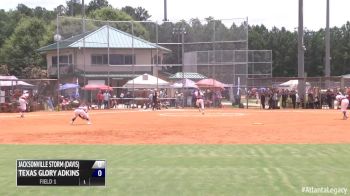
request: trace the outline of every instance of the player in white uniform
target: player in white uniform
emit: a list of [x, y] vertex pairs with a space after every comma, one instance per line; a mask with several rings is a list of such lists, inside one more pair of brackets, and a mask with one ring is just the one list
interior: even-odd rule
[[341, 111], [343, 114], [343, 120], [346, 120], [348, 117], [347, 112], [347, 108], [349, 104], [349, 100], [348, 100], [347, 96], [340, 94], [336, 96], [336, 101], [337, 99], [339, 106], [340, 104]]
[[203, 115], [204, 113], [204, 102], [203, 98], [204, 96], [202, 92], [198, 89], [198, 90], [195, 91], [194, 94], [196, 98], [196, 104], [199, 109], [199, 110]]
[[20, 113], [20, 117], [23, 118], [24, 116], [24, 112], [26, 111], [27, 107], [27, 99], [29, 95], [27, 94], [22, 94], [24, 95], [20, 96], [19, 101], [19, 106], [18, 108]]
[[71, 124], [73, 124], [76, 118], [79, 117], [84, 120], [85, 120], [89, 121], [86, 123], [90, 125], [91, 123], [88, 113], [88, 107], [86, 106], [79, 106], [78, 108], [74, 110], [74, 116], [71, 121]]

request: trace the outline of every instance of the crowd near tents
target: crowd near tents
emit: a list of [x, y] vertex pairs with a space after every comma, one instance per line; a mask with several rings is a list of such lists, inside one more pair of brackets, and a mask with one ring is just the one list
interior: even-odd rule
[[[98, 93], [109, 92], [111, 100], [130, 99], [149, 99], [149, 97], [157, 91], [161, 99], [167, 99], [168, 102], [176, 102], [173, 100], [180, 99], [186, 101], [178, 101], [189, 105], [193, 105], [193, 102], [186, 100], [191, 100], [195, 89], [200, 89], [206, 92], [211, 93], [225, 90], [225, 85], [219, 81], [205, 77], [205, 76], [193, 73], [187, 73], [181, 74], [182, 78], [174, 73], [173, 78], [160, 78], [147, 73], [145, 73], [127, 81], [121, 86], [108, 86], [107, 84], [99, 83], [89, 83], [85, 85], [82, 85], [75, 81], [71, 83], [63, 83], [56, 86], [51, 96], [45, 97], [45, 106], [47, 103], [47, 98], [51, 103], [47, 105], [53, 105], [58, 104], [57, 109], [66, 109], [70, 103], [85, 100], [83, 101], [89, 104], [94, 104], [98, 102], [96, 97]], [[0, 103], [13, 102], [15, 98], [10, 95], [13, 91], [9, 91], [5, 96], [5, 90], [12, 89], [10, 90], [20, 89], [20, 93], [24, 93], [24, 89], [35, 89], [38, 93], [38, 88], [35, 84], [31, 84], [27, 82], [20, 80], [14, 76], [0, 76], [0, 86], [1, 90]], [[5, 99], [5, 97], [8, 97], [12, 100]], [[207, 97], [211, 99], [212, 95], [211, 95]], [[189, 77], [191, 78], [184, 78], [184, 76]], [[49, 107], [53, 110], [55, 108]]]
[[[104, 98], [97, 96], [102, 94], [104, 96], [114, 104], [125, 103], [133, 102], [138, 103], [140, 102], [144, 104], [151, 99], [151, 96], [157, 91], [160, 99], [166, 100], [168, 104], [178, 107], [190, 106], [194, 106], [193, 94], [198, 89], [204, 93], [207, 106], [220, 107], [222, 98], [229, 102], [236, 103], [236, 101], [241, 99], [241, 94], [248, 94], [254, 92], [260, 93], [264, 92], [268, 92], [269, 87], [262, 87], [254, 88], [240, 87], [240, 85], [226, 84], [218, 80], [193, 73], [177, 73], [170, 77], [157, 77], [147, 73], [143, 73], [127, 81], [123, 84], [119, 86], [110, 86], [106, 84], [104, 80], [92, 82], [83, 85], [77, 81], [70, 83], [64, 83], [55, 85], [54, 91], [47, 91], [46, 94], [40, 94], [43, 93], [37, 83], [31, 83], [31, 80], [21, 80], [14, 76], [0, 76], [0, 100], [1, 108], [6, 108], [4, 105], [14, 104], [19, 95], [25, 93], [29, 93], [33, 98], [36, 94], [36, 101], [42, 101], [44, 105], [52, 110], [72, 108], [72, 103], [75, 107], [81, 102], [92, 105], [97, 105], [102, 102]], [[296, 91], [298, 86], [298, 80], [287, 80], [276, 85], [272, 89]], [[305, 88], [307, 93], [314, 88], [309, 82], [305, 82]]]

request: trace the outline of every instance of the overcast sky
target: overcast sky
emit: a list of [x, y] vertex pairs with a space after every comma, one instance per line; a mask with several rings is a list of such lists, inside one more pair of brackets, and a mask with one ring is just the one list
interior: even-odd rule
[[[211, 15], [216, 19], [247, 18], [250, 25], [256, 25], [263, 24], [270, 29], [274, 26], [279, 28], [284, 27], [290, 30], [294, 30], [298, 25], [298, 4], [299, 0], [167, 0], [168, 8], [168, 19], [171, 21], [177, 21], [183, 19], [188, 20], [192, 18], [196, 18], [203, 19]], [[325, 27], [326, 13], [326, 0], [304, 0], [304, 25], [307, 29], [316, 30]], [[162, 22], [164, 15], [164, 0], [107, 0], [114, 8], [121, 8], [128, 5], [134, 7], [140, 6], [146, 9], [152, 15], [151, 20]], [[350, 0], [330, 0], [330, 26], [340, 26], [346, 23], [346, 21], [350, 21]], [[47, 9], [52, 10], [60, 4], [66, 5], [66, 0], [1, 0], [0, 9], [15, 9], [18, 4], [21, 3], [33, 8], [37, 6], [45, 7]], [[86, 5], [91, 0], [85, 0]]]

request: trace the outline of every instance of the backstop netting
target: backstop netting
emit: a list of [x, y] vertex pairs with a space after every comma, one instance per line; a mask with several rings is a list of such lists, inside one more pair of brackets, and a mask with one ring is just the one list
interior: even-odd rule
[[[153, 91], [157, 90], [163, 98], [168, 98], [167, 104], [177, 106], [193, 106], [192, 98], [193, 86], [185, 84], [185, 78], [196, 83], [203, 79], [209, 79], [199, 86], [205, 93], [208, 106], [218, 106], [222, 104], [218, 100], [224, 99], [232, 102], [236, 96], [244, 93], [243, 89], [248, 87], [249, 78], [258, 78], [271, 77], [272, 63], [271, 51], [249, 51], [248, 46], [248, 23], [246, 18], [223, 20], [208, 19], [204, 20], [194, 19], [187, 21], [158, 22], [152, 21], [104, 21], [64, 17], [58, 17], [57, 22], [57, 42], [46, 49], [48, 66], [48, 73], [52, 76], [57, 76], [61, 83], [77, 80], [82, 88], [89, 84], [104, 84], [113, 87], [112, 96], [119, 100], [121, 94], [132, 100], [149, 98]], [[92, 103], [96, 102], [96, 94], [98, 90], [85, 88], [82, 93], [84, 98]]]

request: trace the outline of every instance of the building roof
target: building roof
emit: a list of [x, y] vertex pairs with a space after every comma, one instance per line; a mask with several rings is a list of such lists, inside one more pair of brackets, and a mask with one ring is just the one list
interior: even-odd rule
[[190, 79], [206, 79], [207, 77], [201, 74], [194, 72], [184, 72], [184, 75], [183, 72], [177, 72], [177, 73], [170, 76], [169, 79], [181, 79], [185, 78]]
[[[123, 31], [121, 31], [113, 27], [106, 25], [94, 31], [86, 32], [87, 33], [77, 35], [59, 42], [59, 49], [72, 48], [81, 48], [85, 46], [85, 48], [108, 48], [109, 44], [109, 48], [120, 49], [126, 49], [130, 48], [141, 49], [159, 49], [168, 52], [172, 51], [171, 50], [137, 37]], [[56, 43], [45, 46], [41, 48], [37, 50], [40, 52], [43, 52], [57, 49], [57, 43]]]
[[91, 73], [86, 73], [85, 75], [82, 73], [78, 74], [78, 75], [83, 77], [85, 76], [87, 78], [118, 78], [122, 79], [127, 78], [131, 78], [141, 75], [139, 74], [122, 74], [110, 73], [112, 74], [104, 73], [95, 73], [89, 74]]

